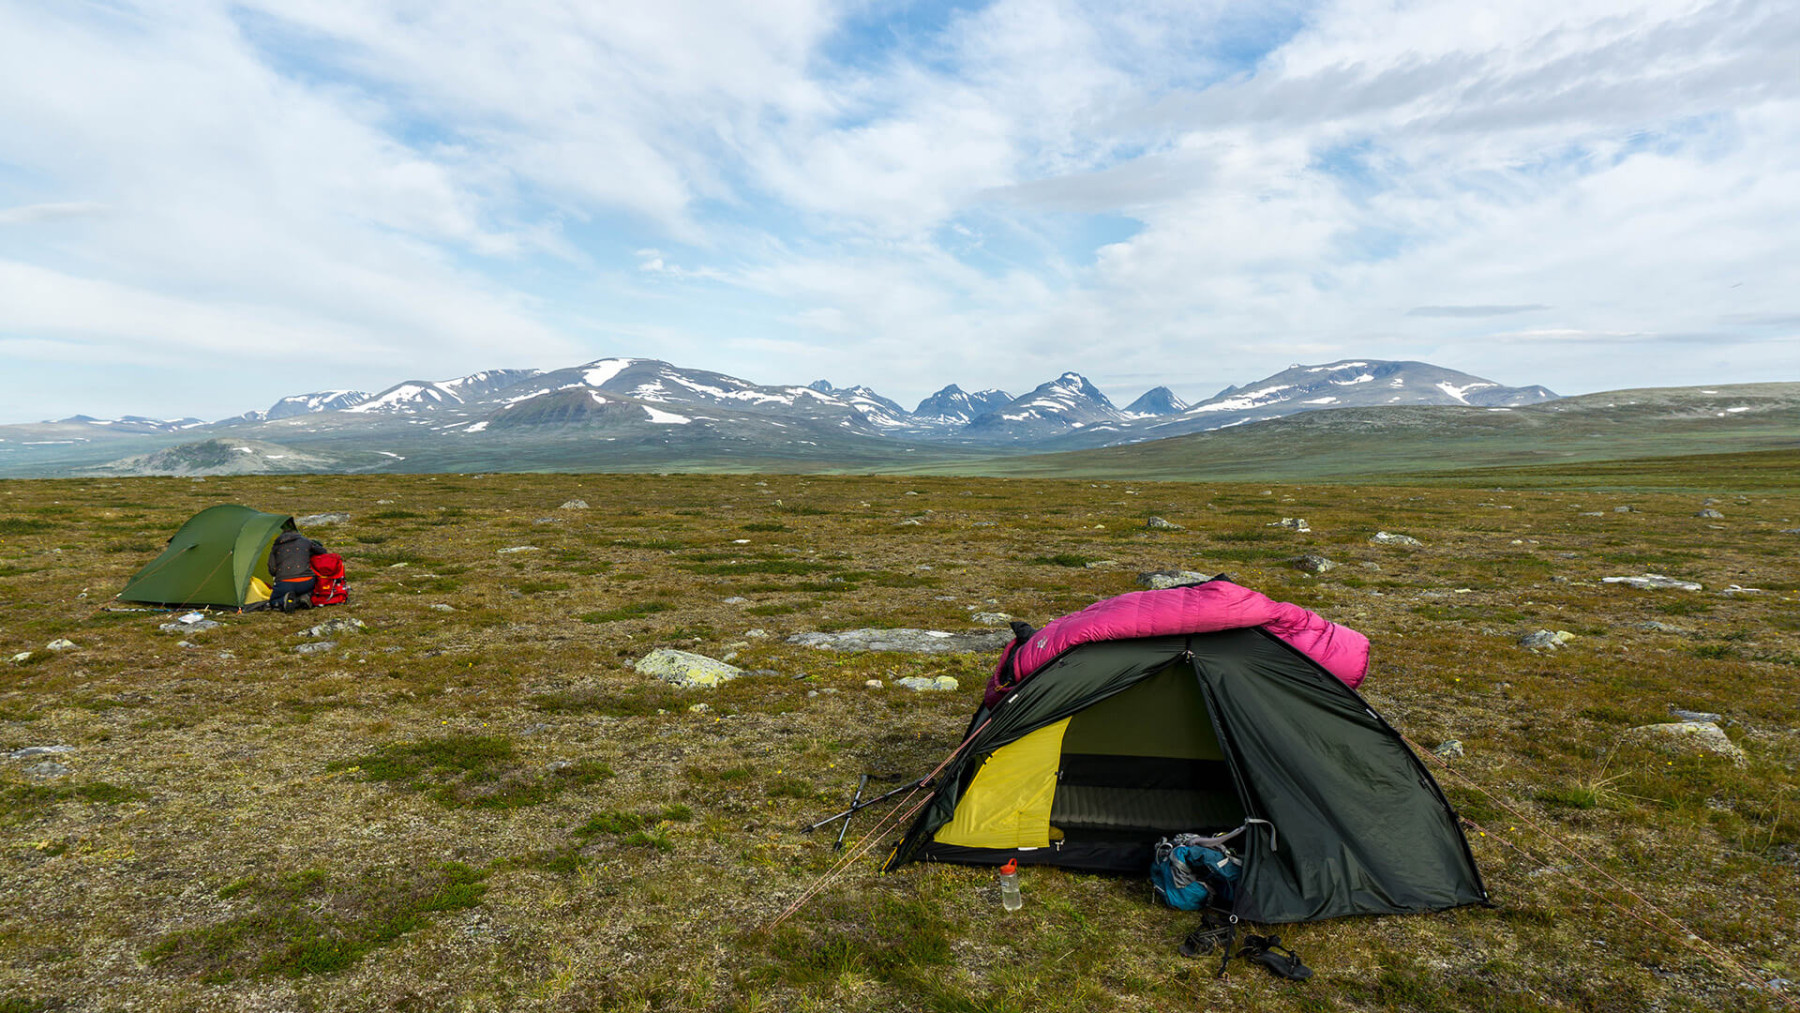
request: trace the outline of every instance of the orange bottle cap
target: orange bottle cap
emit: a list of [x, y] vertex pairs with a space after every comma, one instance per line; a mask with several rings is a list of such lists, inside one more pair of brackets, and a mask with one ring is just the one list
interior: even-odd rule
[[1011, 859], [1001, 867], [1001, 873], [1008, 875], [1016, 874], [1017, 869], [1017, 859]]

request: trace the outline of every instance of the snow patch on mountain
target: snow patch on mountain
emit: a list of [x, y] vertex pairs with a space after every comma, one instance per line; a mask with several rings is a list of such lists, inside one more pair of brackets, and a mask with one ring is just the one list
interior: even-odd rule
[[419, 381], [412, 381], [399, 384], [362, 403], [344, 410], [348, 412], [361, 414], [406, 412], [422, 406], [461, 404], [462, 398], [434, 383]]
[[591, 387], [602, 387], [621, 372], [642, 360], [627, 358], [610, 358], [595, 361], [582, 366], [582, 382]]

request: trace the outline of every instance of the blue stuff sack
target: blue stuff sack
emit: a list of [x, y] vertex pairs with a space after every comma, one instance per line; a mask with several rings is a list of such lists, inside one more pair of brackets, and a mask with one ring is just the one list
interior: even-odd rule
[[1151, 872], [1153, 891], [1159, 901], [1176, 910], [1200, 910], [1211, 904], [1224, 907], [1233, 901], [1242, 872], [1242, 861], [1228, 850], [1204, 845], [1175, 843], [1188, 835], [1180, 835], [1173, 841], [1166, 839], [1157, 844]]

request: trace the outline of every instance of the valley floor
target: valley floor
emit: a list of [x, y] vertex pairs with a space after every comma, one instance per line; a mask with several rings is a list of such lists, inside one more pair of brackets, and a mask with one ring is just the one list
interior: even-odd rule
[[[1638, 473], [1538, 473], [1525, 489], [880, 477], [484, 475], [0, 481], [0, 752], [69, 747], [0, 761], [0, 1011], [61, 1010], [1689, 1010], [1790, 1008], [1790, 997], [1748, 982], [1800, 979], [1800, 533], [1800, 493], [1730, 459], [1694, 459]], [[779, 929], [763, 928], [835, 861], [829, 837], [795, 830], [841, 807], [863, 771], [918, 776], [956, 745], [993, 657], [826, 653], [784, 642], [794, 632], [874, 626], [972, 630], [981, 611], [1039, 622], [1137, 587], [1138, 572], [1174, 567], [1218, 573], [1366, 632], [1375, 645], [1368, 700], [1424, 750], [1459, 739], [1465, 754], [1433, 768], [1470, 830], [1495, 907], [1277, 928], [1318, 973], [1294, 986], [1239, 961], [1223, 979], [1175, 950], [1196, 919], [1151, 906], [1146, 881], [1026, 868], [1022, 911], [1002, 911], [992, 870], [932, 864], [876, 875], [893, 834]], [[297, 514], [348, 511], [349, 522], [308, 531], [349, 560], [351, 605], [308, 613], [220, 615], [221, 627], [185, 636], [158, 632], [172, 618], [110, 599], [189, 514], [220, 501]], [[1746, 760], [1655, 751], [1624, 733], [1670, 718], [1670, 707], [1718, 712]], [[760, 672], [713, 690], [674, 690], [626, 667], [658, 645], [696, 651]], [[1601, 581], [1650, 571], [1702, 583], [1704, 591], [1641, 591]], [[340, 618], [364, 622], [318, 653], [295, 653], [315, 623]], [[954, 675], [957, 692], [913, 693], [894, 682], [910, 675]], [[1574, 633], [1565, 647], [1534, 654], [1517, 641], [1536, 629]], [[1305, 552], [1338, 564], [1314, 577], [1289, 564]], [[1371, 545], [1378, 529], [1416, 536], [1419, 547]], [[1184, 529], [1147, 530], [1152, 514]], [[1308, 533], [1271, 525], [1306, 517]], [[865, 813], [851, 842], [880, 822]]]

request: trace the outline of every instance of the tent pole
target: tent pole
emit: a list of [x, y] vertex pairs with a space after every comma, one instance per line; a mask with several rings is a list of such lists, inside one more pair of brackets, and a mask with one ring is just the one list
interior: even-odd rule
[[847, 831], [856, 806], [860, 800], [863, 791], [869, 779], [869, 775], [865, 772], [859, 779], [858, 785], [852, 799], [851, 812], [843, 817], [839, 834], [833, 846], [833, 851], [842, 850]]
[[[802, 829], [801, 833], [810, 833], [840, 819], [846, 820], [855, 813], [886, 800], [902, 792], [926, 788], [931, 785], [932, 778], [928, 776], [915, 782], [910, 782], [877, 797], [853, 803], [850, 807]], [[865, 780], [872, 778], [887, 780], [876, 775], [863, 775]]]

